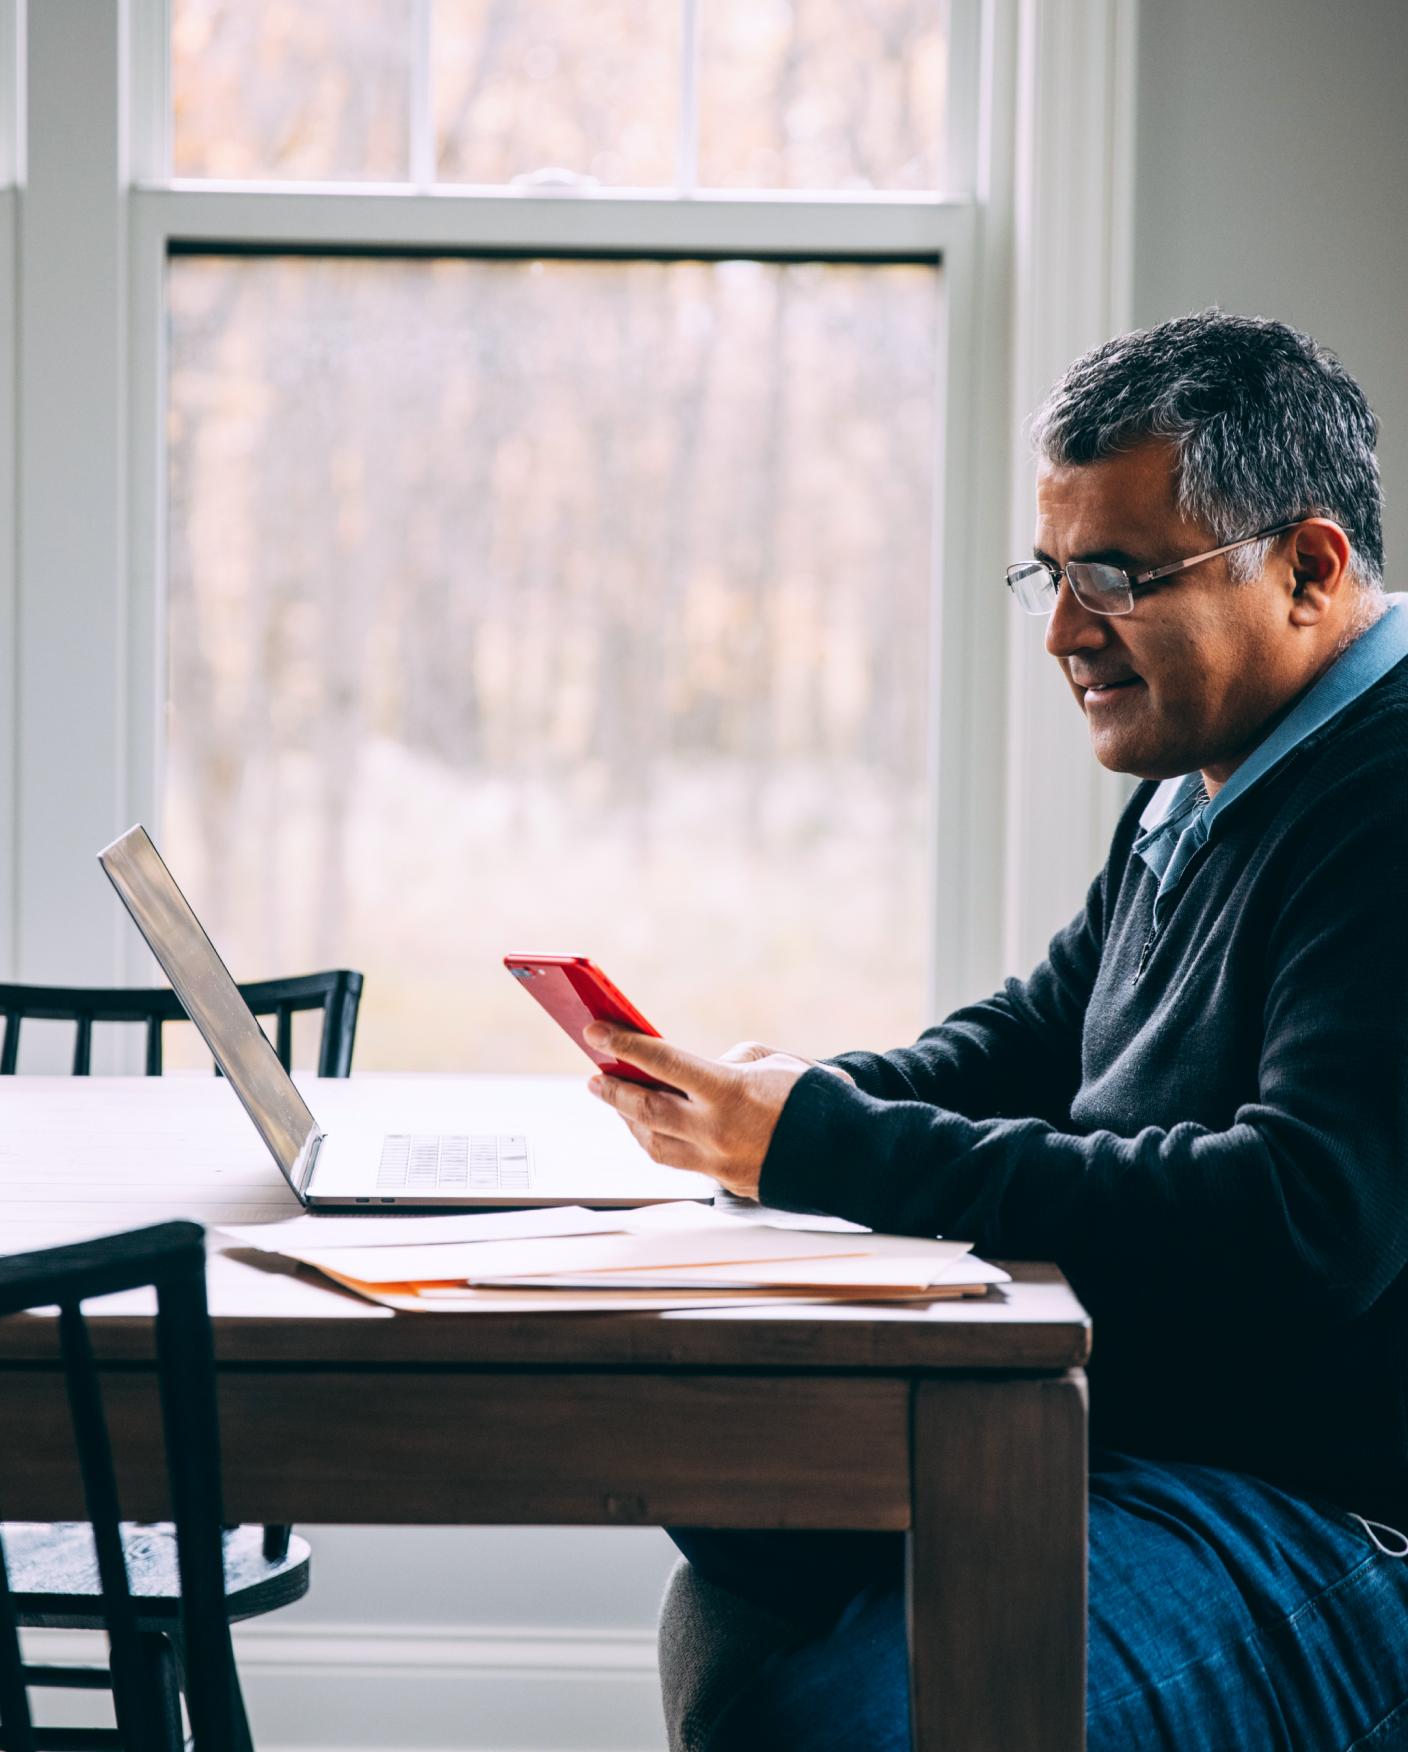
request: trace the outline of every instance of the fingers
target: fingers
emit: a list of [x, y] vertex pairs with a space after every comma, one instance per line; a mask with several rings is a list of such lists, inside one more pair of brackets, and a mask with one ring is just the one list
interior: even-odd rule
[[718, 1090], [725, 1075], [718, 1063], [698, 1057], [657, 1037], [599, 1022], [592, 1022], [583, 1032], [584, 1042], [596, 1050], [610, 1053], [616, 1058], [645, 1070], [689, 1093], [708, 1095]]
[[854, 1078], [842, 1067], [824, 1061], [801, 1057], [755, 1041], [746, 1041], [734, 1045], [721, 1055], [718, 1062], [726, 1064], [746, 1064], [773, 1057], [792, 1061], [797, 1060], [807, 1065], [823, 1069], [854, 1086]]
[[718, 1176], [698, 1143], [688, 1133], [699, 1130], [699, 1113], [687, 1098], [644, 1088], [625, 1079], [597, 1075], [588, 1082], [588, 1089], [606, 1104], [616, 1109], [645, 1153], [657, 1164]]
[[679, 1096], [644, 1088], [625, 1079], [599, 1075], [589, 1080], [588, 1089], [597, 1097], [616, 1109], [634, 1132], [657, 1134], [679, 1140], [687, 1138], [698, 1123], [698, 1118], [688, 1101]]
[[651, 1160], [663, 1166], [714, 1174], [700, 1151], [687, 1140], [654, 1133], [633, 1125], [630, 1129], [643, 1150]]
[[594, 1022], [583, 1031], [583, 1039], [594, 1050], [642, 1068], [684, 1092], [654, 1089], [607, 1071], [589, 1080], [591, 1094], [617, 1110], [651, 1159], [663, 1165], [696, 1171], [744, 1196], [757, 1196], [761, 1170], [779, 1114], [793, 1085], [812, 1063], [749, 1041], [735, 1050], [740, 1057], [732, 1063], [702, 1060], [658, 1038]]
[[727, 1064], [749, 1063], [765, 1057], [771, 1056], [775, 1049], [755, 1041], [746, 1041], [734, 1045], [720, 1056], [719, 1062]]

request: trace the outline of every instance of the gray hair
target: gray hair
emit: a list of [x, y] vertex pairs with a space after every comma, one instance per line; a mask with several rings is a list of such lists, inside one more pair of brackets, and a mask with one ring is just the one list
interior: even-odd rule
[[[1219, 544], [1304, 516], [1330, 517], [1344, 528], [1351, 542], [1350, 572], [1364, 586], [1382, 588], [1382, 492], [1376, 455], [1377, 421], [1360, 386], [1333, 354], [1283, 323], [1211, 309], [1117, 337], [1076, 359], [1054, 386], [1031, 422], [1038, 453], [1059, 466], [1093, 463], [1152, 439], [1170, 441], [1176, 450], [1176, 500], [1182, 514], [1205, 527]], [[1227, 555], [1230, 575], [1241, 582], [1260, 575], [1271, 543], [1263, 542]]]

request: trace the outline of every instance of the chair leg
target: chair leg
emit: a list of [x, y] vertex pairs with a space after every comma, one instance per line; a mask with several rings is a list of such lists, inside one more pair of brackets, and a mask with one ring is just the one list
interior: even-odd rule
[[[236, 1752], [253, 1752], [253, 1744], [244, 1705], [237, 1666], [232, 1661], [230, 1676], [230, 1743]], [[183, 1639], [179, 1630], [172, 1630], [164, 1635], [173, 1657], [175, 1675], [179, 1688], [184, 1689], [185, 1679], [185, 1661]], [[184, 1749], [190, 1743], [179, 1738], [172, 1743], [177, 1748]]]
[[162, 1735], [160, 1752], [184, 1752], [186, 1744], [181, 1708], [181, 1671], [177, 1653], [167, 1636], [159, 1632], [145, 1632], [139, 1636], [139, 1645], [149, 1687], [157, 1706], [157, 1715]]
[[283, 1562], [288, 1556], [292, 1529], [289, 1525], [266, 1524], [263, 1531], [262, 1554], [267, 1562]]

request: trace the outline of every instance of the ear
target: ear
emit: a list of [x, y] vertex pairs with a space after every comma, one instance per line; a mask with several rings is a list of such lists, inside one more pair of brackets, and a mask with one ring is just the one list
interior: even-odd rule
[[1307, 626], [1318, 623], [1351, 586], [1348, 570], [1351, 550], [1348, 535], [1331, 519], [1316, 517], [1305, 520], [1289, 533], [1292, 588], [1290, 614], [1293, 624]]

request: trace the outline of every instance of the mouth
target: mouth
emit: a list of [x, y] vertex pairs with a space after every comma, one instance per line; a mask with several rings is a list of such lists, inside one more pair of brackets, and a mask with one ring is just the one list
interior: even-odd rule
[[1123, 693], [1142, 684], [1141, 678], [1137, 676], [1098, 682], [1086, 682], [1076, 681], [1076, 685], [1082, 689], [1083, 702], [1086, 706], [1099, 705], [1116, 698]]

